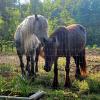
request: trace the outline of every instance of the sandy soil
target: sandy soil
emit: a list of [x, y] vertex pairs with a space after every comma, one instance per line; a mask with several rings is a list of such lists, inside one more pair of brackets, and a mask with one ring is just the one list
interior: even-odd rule
[[[89, 72], [92, 72], [90, 71], [95, 72], [100, 71], [100, 49], [95, 49], [89, 50], [91, 49], [88, 50], [87, 48], [86, 53], [87, 67]], [[0, 64], [9, 64], [17, 66], [19, 66], [19, 60], [17, 55], [16, 54], [12, 55], [11, 54], [9, 55], [5, 54], [7, 55], [1, 54], [0, 55]], [[43, 65], [44, 62], [43, 58], [39, 57], [39, 63], [42, 63]], [[24, 58], [25, 63], [26, 61], [25, 56]]]

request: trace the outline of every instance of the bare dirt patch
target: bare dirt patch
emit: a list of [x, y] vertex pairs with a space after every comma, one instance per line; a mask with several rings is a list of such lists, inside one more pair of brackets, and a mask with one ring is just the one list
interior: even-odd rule
[[[89, 72], [99, 72], [100, 70], [100, 49], [86, 49], [86, 56], [87, 64], [87, 68]], [[4, 55], [5, 54], [1, 55], [0, 56], [0, 64], [10, 64], [15, 66], [19, 66], [19, 60], [17, 55], [16, 54], [12, 55], [6, 55], [8, 54]], [[75, 68], [75, 65], [73, 60], [72, 60], [71, 64], [72, 68], [71, 66], [72, 70], [71, 68], [72, 72]], [[42, 64], [42, 66], [44, 62], [43, 58], [39, 57], [39, 64], [43, 63]], [[25, 56], [24, 58], [24, 62], [26, 62]]]

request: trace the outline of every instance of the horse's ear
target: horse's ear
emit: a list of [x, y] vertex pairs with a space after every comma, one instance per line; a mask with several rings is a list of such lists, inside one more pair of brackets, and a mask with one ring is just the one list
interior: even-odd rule
[[38, 16], [39, 15], [35, 14], [35, 19], [38, 20]]
[[43, 42], [41, 43], [45, 44], [47, 41], [47, 39], [45, 38], [43, 38]]

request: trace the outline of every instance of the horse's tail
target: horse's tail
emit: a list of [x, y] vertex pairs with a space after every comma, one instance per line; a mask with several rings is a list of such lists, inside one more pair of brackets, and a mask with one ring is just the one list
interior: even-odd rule
[[84, 78], [85, 77], [87, 76], [87, 72], [86, 59], [85, 54], [85, 50], [84, 48], [80, 54], [80, 64], [81, 74]]

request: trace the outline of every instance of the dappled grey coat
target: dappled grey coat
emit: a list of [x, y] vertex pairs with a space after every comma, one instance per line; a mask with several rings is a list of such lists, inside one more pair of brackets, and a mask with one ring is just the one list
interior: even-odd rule
[[[37, 44], [35, 43], [37, 40], [38, 44], [40, 41], [41, 43], [43, 38], [47, 38], [48, 37], [47, 33], [48, 29], [48, 24], [47, 20], [44, 16], [40, 15], [31, 15], [33, 16], [29, 16], [24, 19], [21, 23], [22, 24], [18, 25], [17, 29], [14, 36], [15, 41], [16, 45], [17, 50], [18, 49], [20, 49], [21, 52], [24, 53], [28, 52], [29, 48], [30, 50], [32, 49], [34, 44]], [[36, 41], [33, 40], [35, 39]]]

